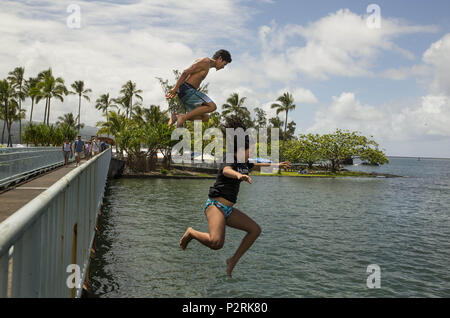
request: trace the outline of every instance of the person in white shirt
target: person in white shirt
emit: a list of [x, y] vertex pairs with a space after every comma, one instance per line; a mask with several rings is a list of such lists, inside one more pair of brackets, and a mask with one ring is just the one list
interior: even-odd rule
[[69, 156], [73, 155], [72, 154], [72, 143], [68, 140], [70, 139], [66, 138], [64, 143], [62, 147], [62, 149], [64, 156], [65, 162], [65, 166], [69, 165], [68, 164]]
[[98, 154], [99, 154], [100, 150], [100, 143], [96, 135], [92, 141], [91, 148], [92, 157], [93, 157]]

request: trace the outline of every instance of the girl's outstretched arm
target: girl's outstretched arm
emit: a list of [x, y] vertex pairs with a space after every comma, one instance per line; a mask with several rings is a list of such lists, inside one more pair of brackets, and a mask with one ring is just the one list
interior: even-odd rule
[[237, 179], [240, 180], [245, 181], [251, 184], [252, 183], [252, 179], [248, 175], [242, 174], [238, 172], [231, 168], [231, 166], [226, 166], [223, 170], [223, 175], [229, 178]]
[[283, 168], [287, 168], [291, 167], [291, 163], [288, 161], [282, 161], [284, 162], [276, 163], [254, 163], [255, 166], [281, 166]]

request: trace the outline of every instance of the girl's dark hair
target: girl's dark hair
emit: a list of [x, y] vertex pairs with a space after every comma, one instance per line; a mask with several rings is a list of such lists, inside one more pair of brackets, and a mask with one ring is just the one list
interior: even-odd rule
[[220, 50], [216, 51], [212, 58], [214, 59], [218, 59], [220, 56], [222, 59], [222, 60], [227, 62], [230, 63], [232, 62], [231, 56], [229, 52], [227, 50], [222, 49]]
[[[232, 115], [232, 116], [224, 118], [225, 122], [223, 132], [226, 137], [226, 128], [230, 128], [234, 129], [241, 128], [246, 132], [247, 128], [240, 118], [234, 115]], [[249, 135], [245, 135], [244, 144], [245, 150], [249, 149], [250, 147]], [[234, 134], [234, 153], [237, 153], [238, 149], [238, 136]]]

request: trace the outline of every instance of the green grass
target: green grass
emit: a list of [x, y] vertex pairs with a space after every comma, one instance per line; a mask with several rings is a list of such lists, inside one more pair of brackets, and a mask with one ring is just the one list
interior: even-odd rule
[[216, 175], [213, 175], [205, 173], [198, 173], [197, 176], [202, 177], [216, 177]]
[[333, 173], [329, 172], [324, 172], [308, 174], [298, 174], [298, 172], [287, 172], [283, 171], [282, 170], [281, 175], [277, 173], [269, 174], [262, 174], [259, 172], [253, 172], [249, 175], [264, 176], [277, 176], [300, 177], [307, 177], [305, 178], [312, 177], [377, 177], [374, 174], [357, 171], [346, 171]]

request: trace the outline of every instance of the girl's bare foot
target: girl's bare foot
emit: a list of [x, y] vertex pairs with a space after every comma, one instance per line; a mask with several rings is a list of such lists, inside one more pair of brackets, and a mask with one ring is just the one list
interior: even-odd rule
[[226, 260], [227, 267], [227, 270], [226, 271], [228, 276], [231, 277], [233, 276], [231, 274], [236, 264], [236, 263], [233, 259], [232, 257]]
[[190, 232], [192, 228], [190, 226], [186, 231], [185, 233], [180, 240], [180, 248], [184, 250], [187, 246], [190, 241], [192, 240], [192, 236], [191, 236]]
[[177, 115], [176, 114], [177, 128], [179, 128], [183, 127], [185, 120], [185, 115], [181, 114]]

